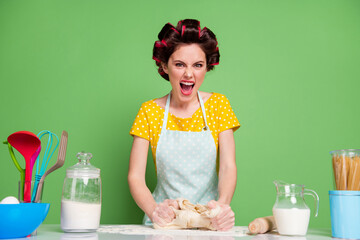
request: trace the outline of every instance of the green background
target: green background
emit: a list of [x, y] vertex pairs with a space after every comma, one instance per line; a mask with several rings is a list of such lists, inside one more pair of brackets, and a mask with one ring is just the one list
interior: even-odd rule
[[[179, 19], [195, 18], [217, 34], [221, 56], [220, 65], [207, 75], [201, 90], [226, 94], [242, 126], [235, 134], [238, 172], [236, 192], [231, 205], [236, 214], [236, 225], [246, 225], [256, 217], [270, 215], [276, 196], [273, 180], [279, 179], [292, 183], [303, 184], [319, 193], [320, 199], [319, 218], [311, 217], [310, 227], [330, 227], [328, 192], [333, 186], [330, 150], [359, 147], [360, 31], [360, 1], [333, 0], [209, 1], [175, 1], [43, 0], [0, 0], [0, 89], [1, 111], [0, 137], [3, 142], [14, 131], [27, 130], [36, 133], [47, 128], [60, 136], [62, 130], [68, 130], [69, 138], [65, 166], [46, 178], [43, 200], [52, 204], [45, 223], [59, 223], [62, 188], [66, 168], [76, 163], [76, 153], [83, 150], [93, 153], [92, 163], [101, 170], [103, 187], [102, 224], [140, 223], [143, 215], [132, 199], [127, 184], [128, 161], [132, 142], [129, 130], [142, 102], [168, 94], [171, 85], [158, 75], [152, 56], [152, 47], [161, 28], [167, 21], [176, 24]], [[6, 145], [0, 145], [0, 198], [10, 195], [17, 195], [17, 183], [19, 175], [11, 160]], [[154, 188], [156, 180], [152, 160], [149, 154], [147, 178], [150, 187]], [[312, 197], [305, 198], [313, 213], [314, 204]], [[21, 155], [17, 153], [18, 160], [24, 164]], [[57, 154], [51, 159], [54, 164]]]

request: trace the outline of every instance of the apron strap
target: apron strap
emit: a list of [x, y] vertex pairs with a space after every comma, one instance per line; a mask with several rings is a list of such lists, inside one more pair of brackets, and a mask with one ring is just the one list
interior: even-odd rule
[[[168, 95], [167, 101], [166, 103], [164, 115], [163, 122], [162, 131], [166, 131], [167, 122], [169, 111], [170, 104], [171, 92]], [[198, 97], [200, 104], [201, 109], [202, 111], [204, 122], [205, 125], [204, 130], [208, 130], [209, 128], [207, 124], [206, 114], [204, 104], [199, 91], [198, 92]]]
[[204, 104], [199, 91], [198, 92], [198, 97], [202, 111], [204, 122], [205, 125], [204, 130], [208, 130], [209, 128], [207, 124], [206, 114]]
[[164, 116], [163, 121], [162, 132], [165, 131], [166, 131], [167, 122], [169, 110], [170, 103], [171, 93], [171, 91], [168, 95], [168, 96], [165, 108]]

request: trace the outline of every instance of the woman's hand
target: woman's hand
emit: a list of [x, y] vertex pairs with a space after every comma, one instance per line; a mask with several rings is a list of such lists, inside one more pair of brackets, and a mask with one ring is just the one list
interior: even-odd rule
[[219, 214], [213, 218], [211, 220], [212, 225], [216, 230], [221, 231], [226, 231], [230, 230], [234, 225], [235, 223], [235, 215], [231, 208], [228, 204], [224, 204], [213, 200], [208, 203], [209, 208], [213, 209], [217, 207], [218, 206], [220, 206], [221, 210]]
[[167, 199], [162, 202], [162, 203], [157, 204], [157, 205], [152, 213], [150, 217], [153, 223], [155, 223], [162, 227], [169, 223], [175, 218], [175, 214], [173, 210], [169, 207], [171, 206], [175, 208], [175, 209], [179, 209], [179, 206], [176, 200], [169, 199]]

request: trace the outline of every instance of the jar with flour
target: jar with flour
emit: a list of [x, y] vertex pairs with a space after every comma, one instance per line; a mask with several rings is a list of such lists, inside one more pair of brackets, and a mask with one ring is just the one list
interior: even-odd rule
[[64, 181], [61, 205], [61, 227], [64, 232], [92, 232], [96, 231], [100, 224], [101, 208], [101, 185], [100, 170], [89, 163], [92, 157], [91, 153], [80, 152], [76, 155], [79, 160], [79, 162], [73, 166], [69, 167], [66, 171], [66, 177]]

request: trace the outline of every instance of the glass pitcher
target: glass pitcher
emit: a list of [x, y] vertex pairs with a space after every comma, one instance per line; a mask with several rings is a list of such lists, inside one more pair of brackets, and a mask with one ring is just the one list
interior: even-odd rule
[[315, 191], [310, 189], [306, 189], [304, 185], [289, 184], [285, 182], [281, 181], [274, 181], [276, 188], [277, 192], [277, 196], [276, 201], [273, 207], [273, 213], [277, 227], [279, 233], [283, 235], [306, 235], [309, 222], [310, 218], [310, 210], [306, 203], [305, 204], [304, 195], [310, 195], [314, 197], [316, 205], [316, 209], [315, 218], [318, 215], [319, 199], [318, 195]]
[[66, 171], [66, 177], [64, 181], [63, 191], [61, 205], [61, 227], [64, 232], [92, 232], [96, 231], [100, 224], [101, 206], [101, 187], [100, 170], [89, 163], [92, 157], [91, 153], [80, 152], [76, 155], [79, 160], [79, 162], [73, 166], [69, 167]]

